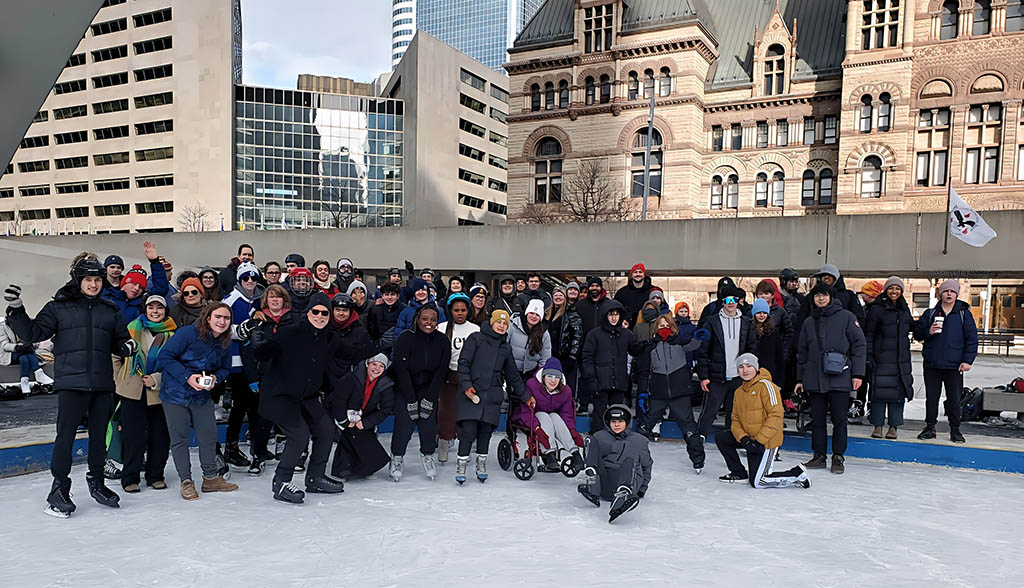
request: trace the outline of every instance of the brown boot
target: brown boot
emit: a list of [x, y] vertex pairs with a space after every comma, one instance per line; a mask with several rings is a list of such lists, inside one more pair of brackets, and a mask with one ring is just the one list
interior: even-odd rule
[[883, 437], [882, 428], [881, 426], [875, 426], [871, 435], [872, 438], [880, 439]]
[[238, 485], [233, 483], [228, 482], [221, 476], [217, 476], [212, 478], [203, 478], [202, 489], [203, 493], [214, 492], [231, 492], [238, 489]]
[[888, 439], [894, 440], [898, 438], [897, 432], [897, 428], [891, 425], [885, 435], [885, 438]]
[[181, 495], [183, 499], [188, 500], [195, 500], [200, 497], [198, 493], [192, 480], [184, 480], [181, 484]]

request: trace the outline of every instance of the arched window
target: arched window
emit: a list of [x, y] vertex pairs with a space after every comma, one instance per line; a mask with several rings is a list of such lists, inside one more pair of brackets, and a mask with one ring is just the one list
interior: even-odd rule
[[768, 201], [768, 178], [767, 174], [763, 172], [759, 172], [756, 176], [755, 187], [755, 207], [767, 207]]
[[878, 156], [872, 155], [863, 160], [861, 168], [861, 198], [880, 198], [883, 191], [883, 178], [882, 161]]
[[588, 76], [585, 81], [585, 104], [590, 105], [594, 104], [596, 100], [596, 85], [595, 80], [592, 76]]
[[778, 171], [773, 174], [772, 190], [773, 194], [772, 202], [772, 206], [780, 207], [784, 206], [785, 190], [785, 177], [782, 171]]
[[859, 121], [859, 131], [863, 133], [870, 133], [872, 126], [872, 113], [873, 109], [872, 102], [872, 96], [868, 95], [864, 95], [861, 99], [861, 103]]
[[819, 178], [819, 196], [818, 200], [820, 205], [831, 205], [833, 201], [833, 173], [831, 169], [825, 169], [821, 171]]
[[559, 91], [559, 108], [563, 109], [568, 108], [569, 102], [569, 91], [568, 82], [565, 80], [561, 80], [558, 87]]
[[611, 84], [610, 77], [606, 74], [600, 75], [600, 104], [609, 103], [611, 96]]
[[815, 173], [811, 170], [805, 170], [802, 175], [801, 196], [801, 205], [806, 207], [807, 206], [815, 206]]
[[977, 36], [988, 35], [991, 31], [991, 0], [974, 0], [973, 26], [972, 35]]
[[538, 144], [535, 152], [534, 171], [535, 203], [551, 203], [560, 202], [562, 190], [562, 146], [557, 140], [551, 137], [545, 137]]
[[665, 97], [669, 96], [671, 92], [671, 74], [668, 67], [663, 67], [660, 71], [661, 76], [660, 79], [660, 96]]
[[959, 0], [947, 0], [942, 6], [940, 16], [940, 39], [946, 40], [957, 38], [958, 34], [959, 20]]
[[[636, 132], [633, 144], [633, 151], [630, 162], [631, 184], [631, 195], [635, 197], [642, 197], [644, 190], [644, 178], [646, 158], [647, 138], [647, 128], [645, 127]], [[651, 146], [650, 177], [650, 190], [649, 195], [660, 197], [662, 189], [662, 169], [663, 161], [662, 136], [658, 130], [654, 128]]]
[[889, 93], [882, 93], [879, 97], [880, 103], [878, 112], [877, 129], [881, 132], [886, 132], [890, 130], [891, 124], [891, 97]]
[[639, 94], [639, 81], [637, 71], [630, 71], [628, 75], [628, 94], [627, 98], [630, 100], [634, 100], [638, 98]]
[[540, 86], [537, 84], [533, 84], [531, 87], [531, 111], [535, 112], [540, 110], [541, 106], [541, 95]]
[[545, 91], [545, 110], [550, 110], [555, 108], [555, 95], [554, 84], [551, 82], [547, 82], [544, 87]]
[[711, 188], [711, 209], [723, 209], [723, 180], [721, 176], [716, 175], [712, 177]]
[[764, 91], [765, 95], [778, 95], [783, 93], [784, 89], [785, 59], [785, 50], [783, 46], [778, 44], [772, 44], [768, 49], [765, 56], [764, 65]]
[[726, 206], [731, 209], [738, 209], [739, 199], [739, 185], [738, 187], [739, 177], [735, 174], [729, 174], [726, 187]]
[[647, 69], [644, 73], [644, 98], [647, 99], [651, 98], [654, 95], [655, 83], [654, 73], [652, 69]]

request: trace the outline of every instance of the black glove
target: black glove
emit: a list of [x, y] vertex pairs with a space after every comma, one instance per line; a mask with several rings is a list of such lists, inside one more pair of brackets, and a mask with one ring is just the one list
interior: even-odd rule
[[240, 323], [236, 329], [236, 332], [240, 340], [244, 341], [249, 339], [251, 333], [261, 325], [262, 321], [255, 318], [251, 318]]
[[267, 340], [267, 333], [261, 328], [256, 328], [249, 334], [249, 338], [250, 342], [253, 346], [259, 346], [264, 344]]
[[414, 272], [414, 268], [413, 264], [409, 260], [405, 260], [405, 262], [404, 266], [408, 273], [409, 273], [410, 279], [411, 279]]
[[34, 352], [34, 345], [27, 343], [18, 343], [15, 347], [15, 352], [23, 355], [27, 355]]
[[21, 298], [22, 287], [12, 284], [4, 290], [4, 300], [8, 303], [9, 307], [14, 308], [23, 307], [23, 302]]
[[752, 450], [763, 449], [763, 445], [756, 440], [746, 435], [740, 442], [747, 450]]
[[637, 497], [640, 498], [644, 498], [645, 494], [645, 491], [642, 490], [637, 492]]
[[126, 358], [135, 355], [139, 348], [138, 343], [133, 339], [127, 339], [122, 345], [120, 355]]

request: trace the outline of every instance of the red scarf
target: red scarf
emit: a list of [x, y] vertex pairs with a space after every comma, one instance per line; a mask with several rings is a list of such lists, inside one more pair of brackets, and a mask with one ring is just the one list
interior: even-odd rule
[[376, 379], [372, 381], [368, 379], [365, 387], [364, 394], [364, 398], [360, 410], [365, 410], [371, 395], [378, 380]]

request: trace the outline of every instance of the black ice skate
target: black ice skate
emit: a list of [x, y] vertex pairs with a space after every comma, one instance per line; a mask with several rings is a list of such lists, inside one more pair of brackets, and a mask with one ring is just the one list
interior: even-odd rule
[[47, 498], [47, 508], [43, 511], [52, 516], [60, 518], [68, 518], [76, 509], [76, 505], [72, 502], [70, 490], [71, 482], [70, 478], [62, 481], [54, 479], [51, 490]]
[[119, 495], [114, 492], [105, 486], [103, 477], [97, 478], [88, 473], [86, 479], [90, 494], [99, 504], [113, 508], [119, 508]]
[[229, 465], [241, 468], [248, 468], [251, 464], [251, 462], [247, 455], [240, 449], [237, 442], [227, 444], [224, 453], [224, 459]]
[[639, 502], [639, 498], [632, 494], [632, 490], [627, 486], [623, 485], [616, 490], [609, 512], [609, 523], [611, 523], [624, 514], [636, 508]]
[[600, 507], [601, 505], [600, 497], [596, 495], [591, 492], [588, 485], [584, 484], [579, 484], [577, 487], [578, 492], [592, 504], [596, 507]]
[[293, 483], [280, 481], [275, 479], [272, 484], [274, 499], [293, 504], [301, 504], [304, 500], [305, 493], [298, 489]]
[[315, 477], [311, 475], [307, 475], [305, 480], [307, 493], [336, 494], [344, 492], [344, 484], [339, 481], [330, 479], [325, 476], [319, 477]]

